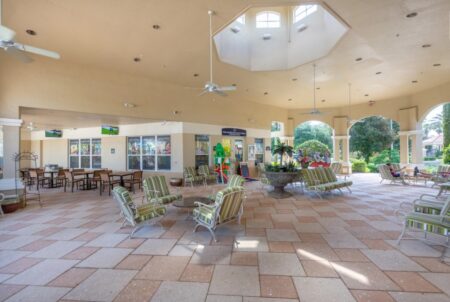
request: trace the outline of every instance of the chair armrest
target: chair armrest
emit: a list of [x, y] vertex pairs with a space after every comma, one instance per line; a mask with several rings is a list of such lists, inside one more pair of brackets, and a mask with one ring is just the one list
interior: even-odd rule
[[161, 197], [160, 194], [161, 192], [157, 190], [147, 190], [148, 192], [152, 192], [157, 193], [155, 194], [159, 197]]
[[194, 205], [198, 206], [199, 208], [204, 207], [205, 207], [212, 210], [215, 209], [215, 205], [208, 205], [204, 203], [196, 201], [195, 203], [194, 201]]
[[413, 206], [414, 206], [418, 205], [416, 204], [422, 202], [426, 201], [425, 202], [439, 206], [442, 206], [443, 204], [443, 202], [439, 201], [425, 200], [421, 199], [417, 199], [412, 202]]
[[444, 198], [440, 196], [436, 195], [428, 194], [423, 194], [418, 198], [421, 200], [425, 200], [422, 198], [427, 197], [432, 198], [438, 200], [444, 200]]

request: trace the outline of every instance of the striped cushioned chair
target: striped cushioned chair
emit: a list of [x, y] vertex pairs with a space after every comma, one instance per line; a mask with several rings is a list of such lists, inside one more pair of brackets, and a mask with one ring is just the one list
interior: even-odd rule
[[202, 183], [205, 185], [206, 185], [204, 177], [200, 175], [198, 175], [196, 170], [195, 167], [185, 167], [184, 170], [184, 177], [185, 187], [189, 182], [192, 188], [194, 185], [194, 183]]
[[154, 175], [156, 176], [151, 176], [143, 180], [143, 186], [145, 197], [148, 203], [152, 203], [156, 202], [160, 204], [167, 204], [173, 202], [173, 201], [182, 199], [182, 195], [178, 194], [171, 194], [167, 185], [166, 181], [165, 176], [158, 176]]
[[[381, 179], [380, 183], [381, 183], [385, 180], [387, 180], [391, 182], [391, 184], [393, 183], [400, 182], [403, 184], [407, 184], [403, 176], [401, 174], [399, 177], [395, 177], [392, 175], [390, 170], [388, 166], [384, 164], [380, 165], [379, 164], [378, 168], [380, 175]], [[394, 170], [397, 171], [399, 171], [395, 169], [393, 165]]]
[[118, 204], [122, 215], [124, 219], [123, 225], [129, 225], [133, 227], [133, 229], [128, 237], [132, 238], [135, 232], [143, 227], [147, 224], [159, 222], [160, 218], [164, 217], [166, 210], [165, 206], [158, 204], [154, 203], [137, 206], [133, 201], [129, 192], [126, 188], [120, 186], [116, 186], [113, 190], [113, 194], [114, 198]]
[[236, 220], [240, 223], [240, 219], [243, 213], [244, 194], [245, 190], [244, 187], [234, 186], [236, 187], [229, 187], [217, 193], [215, 203], [210, 206], [200, 202], [195, 203], [198, 207], [193, 210], [193, 217], [197, 224], [194, 229], [194, 233], [201, 226], [207, 228], [211, 234], [215, 242], [217, 242], [217, 240], [214, 232], [217, 226]]
[[414, 229], [422, 231], [425, 233], [425, 239], [427, 239], [427, 233], [434, 233], [446, 237], [446, 244], [442, 254], [442, 258], [445, 258], [446, 250], [449, 246], [450, 232], [450, 198], [447, 198], [445, 202], [439, 204], [435, 203], [421, 201], [419, 204], [417, 200], [413, 203], [414, 209], [413, 211], [406, 215], [403, 230], [396, 243], [399, 244], [407, 229]]
[[436, 172], [435, 172], [431, 178], [431, 182], [432, 180], [434, 182], [433, 186], [450, 181], [450, 165], [439, 165]]
[[341, 191], [341, 188], [345, 188], [351, 193], [350, 185], [351, 186], [353, 181], [342, 180], [338, 180], [335, 174], [331, 168], [318, 167], [314, 169], [303, 169], [302, 172], [306, 188], [316, 194], [322, 199], [321, 193], [330, 192], [333, 190], [337, 190]]
[[198, 169], [198, 174], [203, 177], [206, 184], [209, 182], [217, 182], [217, 177], [216, 175], [211, 173], [211, 170], [210, 170], [208, 165], [200, 165]]
[[[243, 187], [245, 182], [245, 178], [242, 177], [242, 176], [235, 174], [231, 176], [230, 176], [227, 183], [227, 188], [238, 187]], [[215, 193], [213, 194], [208, 196], [208, 198], [212, 200], [216, 200], [217, 194], [219, 193]]]

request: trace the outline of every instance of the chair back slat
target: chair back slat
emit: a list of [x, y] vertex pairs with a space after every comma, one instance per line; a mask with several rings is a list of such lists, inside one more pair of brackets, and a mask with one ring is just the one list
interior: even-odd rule
[[218, 212], [219, 223], [223, 223], [229, 220], [236, 218], [241, 210], [242, 206], [245, 189], [243, 187], [239, 187], [230, 187], [218, 192], [216, 196], [216, 201], [215, 199], [216, 206], [220, 207], [220, 210]]
[[125, 219], [132, 225], [136, 225], [135, 219], [136, 213], [136, 208], [131, 198], [129, 191], [125, 188], [120, 186], [117, 186], [112, 190], [114, 199], [118, 204], [121, 211]]
[[227, 187], [239, 187], [244, 185], [245, 181], [245, 180], [242, 176], [238, 175], [234, 174], [236, 175], [232, 175], [228, 180]]
[[134, 171], [133, 174], [133, 180], [141, 181], [142, 179], [143, 171], [139, 171], [141, 170], [137, 171]]
[[66, 170], [64, 170], [64, 174], [65, 178], [66, 178], [70, 181], [74, 180], [73, 179], [73, 172]]
[[110, 180], [110, 176], [108, 172], [106, 172], [102, 171], [101, 173], [100, 171], [100, 177], [101, 181], [105, 182], [109, 182]]
[[157, 198], [165, 196], [170, 195], [170, 192], [164, 175], [155, 175], [147, 178], [143, 180], [143, 187], [146, 198], [147, 196], [147, 201], [153, 198]]

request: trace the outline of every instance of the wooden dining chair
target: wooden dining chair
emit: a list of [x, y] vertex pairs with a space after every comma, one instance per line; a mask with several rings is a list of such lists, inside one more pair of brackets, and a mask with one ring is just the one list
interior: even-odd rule
[[104, 190], [106, 186], [107, 188], [108, 186], [108, 194], [111, 195], [111, 191], [114, 187], [116, 185], [120, 185], [120, 180], [116, 180], [112, 179], [112, 178], [108, 172], [103, 172], [103, 170], [100, 174], [100, 180], [101, 178], [100, 185], [100, 194], [101, 196]]
[[30, 186], [30, 189], [32, 184], [36, 184], [36, 189], [39, 190], [39, 186], [44, 187], [49, 181], [49, 177], [45, 177], [44, 174], [43, 170], [39, 169], [34, 169], [29, 171], [30, 179], [30, 183], [29, 188]]
[[66, 192], [66, 189], [67, 185], [71, 186], [71, 191], [73, 194], [74, 190], [75, 185], [76, 186], [78, 191], [79, 187], [80, 182], [84, 187], [85, 181], [83, 178], [75, 178], [74, 173], [74, 172], [67, 170], [64, 171], [65, 176], [64, 187], [64, 192]]
[[143, 176], [143, 171], [134, 171], [131, 178], [129, 179], [124, 179], [124, 183], [126, 187], [129, 187], [135, 194], [135, 184], [138, 184], [140, 190], [141, 188]]

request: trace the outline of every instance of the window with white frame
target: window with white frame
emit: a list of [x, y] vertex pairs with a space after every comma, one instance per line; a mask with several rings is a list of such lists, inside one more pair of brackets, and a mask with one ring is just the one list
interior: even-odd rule
[[256, 28], [279, 28], [281, 24], [281, 18], [279, 13], [271, 11], [263, 11], [265, 12], [261, 12], [256, 15]]
[[169, 135], [163, 135], [159, 136], [143, 136], [127, 137], [127, 166], [129, 170], [151, 170], [155, 171], [164, 170], [171, 170], [171, 139]]
[[293, 22], [295, 23], [303, 19], [309, 15], [317, 11], [317, 5], [300, 5], [302, 6], [298, 6], [294, 11], [294, 20]]
[[242, 15], [235, 20], [237, 22], [244, 25], [245, 23], [245, 14]]
[[73, 139], [69, 140], [69, 168], [81, 168], [94, 169], [101, 168], [101, 138], [88, 138], [86, 139]]

